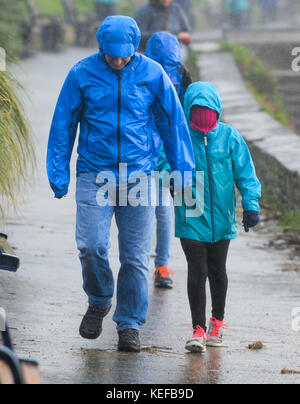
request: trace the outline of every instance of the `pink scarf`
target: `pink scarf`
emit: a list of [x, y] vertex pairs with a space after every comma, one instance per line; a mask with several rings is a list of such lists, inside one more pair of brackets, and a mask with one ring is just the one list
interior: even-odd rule
[[197, 106], [197, 105], [192, 107], [191, 112], [191, 116], [190, 120], [191, 126], [193, 130], [200, 131], [206, 133], [208, 133], [212, 131], [217, 127], [218, 121], [218, 113], [215, 111], [207, 107]]

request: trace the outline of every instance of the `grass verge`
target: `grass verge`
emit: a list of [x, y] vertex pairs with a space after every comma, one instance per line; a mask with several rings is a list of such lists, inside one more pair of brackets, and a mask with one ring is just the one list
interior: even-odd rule
[[285, 233], [291, 233], [300, 236], [300, 209], [291, 211], [287, 211], [278, 201], [271, 187], [270, 187], [262, 183], [262, 198], [260, 202], [262, 207], [272, 215], [278, 219], [278, 223], [283, 229]]
[[289, 116], [285, 104], [281, 95], [278, 91], [276, 81], [270, 69], [261, 62], [253, 53], [243, 46], [225, 42], [220, 44], [220, 51], [228, 51], [232, 53], [242, 75], [249, 90], [261, 106], [261, 109], [266, 112], [283, 125], [292, 129]]

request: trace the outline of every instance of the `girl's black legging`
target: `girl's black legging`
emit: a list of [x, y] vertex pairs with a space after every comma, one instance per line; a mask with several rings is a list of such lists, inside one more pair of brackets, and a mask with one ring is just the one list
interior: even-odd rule
[[188, 262], [188, 293], [194, 329], [199, 324], [206, 332], [206, 287], [207, 277], [209, 281], [212, 300], [212, 316], [221, 321], [224, 321], [225, 308], [228, 285], [228, 281], [226, 265], [230, 241], [225, 240], [215, 243], [204, 243], [189, 239], [181, 239], [181, 243]]

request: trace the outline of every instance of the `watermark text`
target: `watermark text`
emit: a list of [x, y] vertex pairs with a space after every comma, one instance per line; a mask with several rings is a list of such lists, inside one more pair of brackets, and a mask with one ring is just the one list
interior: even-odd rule
[[294, 56], [295, 57], [292, 62], [292, 68], [293, 72], [300, 72], [300, 47], [297, 47], [292, 50], [292, 56]]
[[[150, 176], [141, 171], [136, 171], [128, 174], [128, 169], [126, 164], [121, 164], [119, 168], [119, 179], [112, 171], [106, 171], [100, 172], [97, 176], [96, 182], [99, 188], [96, 195], [96, 201], [98, 205], [102, 207], [111, 206], [130, 206], [134, 207], [141, 206], [149, 207], [164, 206], [170, 206], [174, 204], [175, 207], [185, 206], [186, 217], [194, 218], [203, 216], [204, 210], [204, 172], [184, 172], [174, 171], [170, 174], [168, 171], [160, 172], [153, 172]], [[170, 192], [174, 197], [174, 201], [171, 201]]]

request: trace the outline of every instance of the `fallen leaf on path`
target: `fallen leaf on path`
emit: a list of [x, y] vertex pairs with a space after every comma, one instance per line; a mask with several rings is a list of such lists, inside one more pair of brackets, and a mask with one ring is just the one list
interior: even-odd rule
[[248, 347], [249, 350], [260, 350], [264, 348], [264, 346], [262, 342], [259, 341], [252, 344], [249, 344]]
[[287, 369], [282, 369], [281, 374], [299, 374], [300, 376], [300, 371], [293, 370]]
[[141, 350], [142, 352], [153, 353], [163, 352], [168, 351], [172, 351], [172, 348], [168, 347], [152, 346], [144, 346], [146, 347], [142, 347]]

